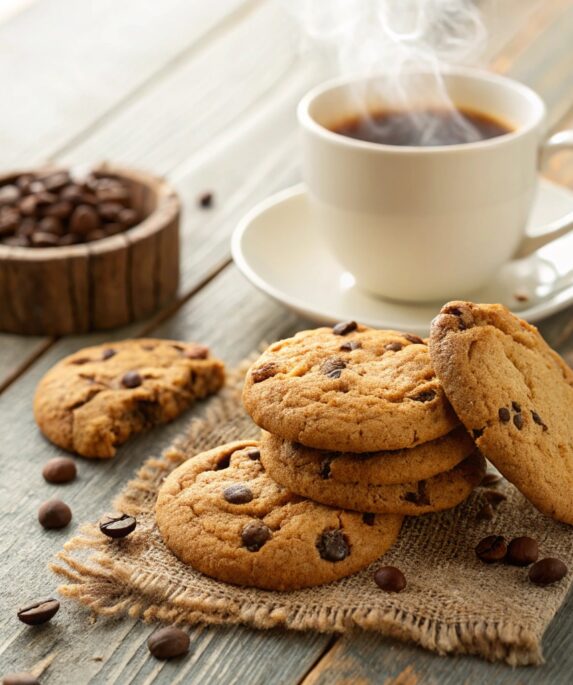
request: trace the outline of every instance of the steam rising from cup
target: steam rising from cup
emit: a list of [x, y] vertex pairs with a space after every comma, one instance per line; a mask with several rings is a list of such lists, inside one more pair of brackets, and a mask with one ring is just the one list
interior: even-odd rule
[[[471, 142], [479, 139], [479, 134], [465, 117], [458, 112], [445, 87], [442, 73], [451, 65], [476, 64], [486, 44], [487, 35], [481, 15], [473, 0], [281, 0], [288, 11], [296, 17], [314, 47], [321, 50], [339, 75], [384, 76], [377, 87], [380, 91], [374, 94], [356, 86], [353, 94], [356, 104], [356, 114], [369, 119], [372, 128], [394, 124], [374, 115], [369, 105], [372, 100], [383, 101], [385, 110], [407, 113], [407, 124], [417, 132], [416, 145], [441, 145], [445, 134], [452, 135], [452, 126], [457, 129], [455, 137]], [[443, 117], [432, 116], [437, 111], [448, 111], [448, 132], [443, 130]], [[378, 130], [383, 138], [385, 132]]]

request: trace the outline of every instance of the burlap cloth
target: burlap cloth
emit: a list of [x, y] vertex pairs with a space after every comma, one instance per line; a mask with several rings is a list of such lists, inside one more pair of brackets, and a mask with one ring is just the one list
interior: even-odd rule
[[137, 531], [123, 541], [108, 541], [93, 524], [84, 524], [79, 535], [69, 540], [51, 568], [67, 579], [59, 592], [90, 607], [96, 614], [112, 616], [127, 614], [149, 620], [189, 623], [228, 624], [242, 623], [258, 628], [283, 627], [291, 629], [339, 633], [359, 628], [414, 642], [438, 653], [469, 653], [515, 665], [542, 663], [541, 639], [547, 627], [566, 596], [573, 574], [554, 586], [539, 588], [528, 582], [526, 569], [499, 564], [489, 566], [475, 559], [474, 546], [485, 535], [495, 532], [510, 537], [526, 534], [537, 538], [543, 555], [560, 557], [573, 569], [573, 530], [540, 515], [510, 484], [499, 487], [509, 498], [498, 507], [494, 521], [477, 523], [476, 514], [484, 500], [479, 490], [465, 503], [452, 511], [405, 520], [399, 541], [384, 557], [384, 563], [399, 566], [408, 578], [407, 590], [399, 594], [384, 593], [373, 583], [371, 567], [352, 577], [321, 587], [286, 593], [269, 592], [227, 585], [204, 576], [178, 561], [165, 547], [154, 523], [153, 510], [157, 492], [166, 474], [193, 455], [227, 441], [256, 436], [258, 431], [242, 409], [240, 394], [245, 365], [231, 375], [226, 389], [210, 401], [202, 418], [193, 420], [184, 434], [159, 458], [150, 458], [116, 500], [115, 508], [138, 517]]

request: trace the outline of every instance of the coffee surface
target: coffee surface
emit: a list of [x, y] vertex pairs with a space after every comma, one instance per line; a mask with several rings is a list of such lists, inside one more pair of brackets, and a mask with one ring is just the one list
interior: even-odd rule
[[399, 146], [418, 146], [422, 147], [460, 144], [481, 141], [509, 133], [511, 129], [503, 123], [489, 115], [469, 110], [429, 109], [425, 110], [397, 111], [383, 111], [364, 116], [360, 115], [347, 120], [332, 128], [333, 132], [352, 138], [368, 142]]

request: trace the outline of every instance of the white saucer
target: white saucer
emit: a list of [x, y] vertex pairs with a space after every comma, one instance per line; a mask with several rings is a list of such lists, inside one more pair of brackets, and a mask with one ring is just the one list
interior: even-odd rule
[[[356, 287], [352, 275], [344, 270], [320, 241], [313, 227], [304, 185], [298, 185], [273, 196], [260, 203], [243, 218], [232, 235], [232, 256], [241, 271], [256, 287], [301, 315], [321, 324], [331, 324], [339, 320], [355, 319], [372, 327], [390, 328], [427, 335], [431, 319], [439, 312], [440, 304], [413, 305], [386, 301]], [[504, 265], [494, 280], [485, 288], [474, 294], [473, 300], [477, 302], [501, 302], [530, 322], [539, 320], [573, 303], [573, 233], [541, 249], [531, 257]], [[541, 178], [530, 226], [540, 227], [573, 210], [573, 192]]]

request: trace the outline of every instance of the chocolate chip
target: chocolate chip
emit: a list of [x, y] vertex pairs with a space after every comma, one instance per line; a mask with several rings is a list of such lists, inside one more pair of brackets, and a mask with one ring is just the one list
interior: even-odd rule
[[407, 340], [415, 344], [425, 344], [423, 339], [421, 337], [411, 334], [406, 333], [404, 336]]
[[57, 457], [48, 461], [45, 465], [42, 471], [42, 475], [47, 482], [58, 484], [67, 483], [72, 481], [76, 478], [77, 470], [74, 460], [68, 457]]
[[117, 351], [111, 348], [106, 348], [108, 349], [103, 350], [102, 354], [101, 359], [105, 361], [111, 358], [117, 354]]
[[480, 429], [473, 429], [472, 432], [472, 436], [474, 440], [476, 440], [483, 436], [484, 430], [483, 428], [478, 428]]
[[495, 535], [491, 535], [482, 539], [475, 548], [476, 556], [482, 561], [486, 563], [492, 563], [503, 560], [505, 558], [507, 551], [507, 545], [503, 536]]
[[521, 406], [518, 402], [514, 401], [512, 401], [512, 409], [516, 412], [518, 413], [522, 411]]
[[229, 467], [232, 454], [228, 454], [224, 456], [216, 463], [215, 469], [216, 471], [221, 470], [223, 470]]
[[211, 208], [213, 204], [214, 200], [214, 195], [211, 191], [207, 191], [203, 193], [198, 197], [198, 203], [201, 208], [206, 209]]
[[62, 501], [58, 499], [52, 499], [43, 503], [38, 510], [38, 522], [46, 529], [60, 529], [66, 527], [70, 522], [72, 518], [71, 508]]
[[233, 504], [245, 504], [253, 500], [253, 494], [249, 487], [242, 483], [237, 483], [226, 487], [223, 491], [223, 496], [226, 501]]
[[260, 460], [260, 450], [257, 448], [249, 448], [246, 453], [249, 458], [254, 461], [256, 461]]
[[505, 407], [503, 407], [498, 410], [498, 416], [501, 422], [505, 423], [509, 422], [509, 421], [511, 417], [509, 410]]
[[513, 422], [517, 429], [520, 430], [522, 429], [524, 425], [524, 421], [523, 416], [520, 412], [519, 414], [515, 414], [513, 418]]
[[538, 425], [542, 426], [544, 431], [548, 431], [548, 428], [541, 418], [537, 412], [532, 410], [531, 413], [533, 421]]
[[19, 620], [24, 623], [32, 626], [44, 624], [52, 619], [58, 611], [60, 607], [59, 601], [53, 598], [49, 598], [44, 600], [38, 601], [18, 610], [17, 615]]
[[447, 306], [442, 309], [443, 313], [446, 313], [451, 314], [455, 316], [462, 316], [463, 312], [459, 308], [455, 307], [447, 307]]
[[39, 680], [33, 675], [29, 673], [19, 672], [17, 673], [11, 673], [4, 676], [2, 680], [2, 685], [41, 685]]
[[494, 519], [494, 510], [492, 506], [489, 502], [486, 502], [478, 511], [476, 514], [476, 520], [481, 521], [488, 521]]
[[388, 351], [394, 351], [396, 352], [401, 350], [404, 346], [402, 343], [396, 342], [391, 342], [393, 343], [389, 343], [384, 346], [384, 349]]
[[480, 487], [490, 487], [500, 483], [501, 481], [501, 475], [491, 472], [485, 474], [480, 483]]
[[433, 390], [427, 390], [422, 392], [410, 398], [412, 400], [424, 403], [433, 400], [436, 396], [436, 392]]
[[375, 514], [373, 513], [367, 512], [369, 513], [365, 513], [361, 516], [363, 521], [366, 525], [373, 526], [375, 522]]
[[164, 660], [181, 656], [188, 651], [190, 643], [190, 637], [181, 629], [173, 626], [169, 626], [157, 630], [148, 637], [147, 644], [149, 651], [155, 658]]
[[522, 536], [512, 539], [508, 546], [506, 561], [510, 564], [518, 566], [526, 566], [537, 561], [539, 554], [538, 544], [536, 540], [527, 536]]
[[357, 321], [347, 321], [341, 322], [336, 324], [332, 329], [333, 333], [336, 335], [344, 336], [351, 332], [355, 331], [357, 328]]
[[332, 357], [324, 361], [321, 366], [321, 371], [326, 377], [333, 379], [337, 379], [341, 377], [342, 372], [346, 367], [346, 362], [340, 358]]
[[406, 588], [407, 582], [405, 577], [401, 570], [395, 567], [389, 566], [385, 566], [377, 569], [374, 575], [374, 579], [379, 588], [387, 592], [400, 592]]
[[417, 492], [406, 492], [403, 498], [404, 500], [415, 504], [421, 506], [430, 504], [430, 501], [426, 493], [426, 480], [422, 480], [418, 482], [417, 488]]
[[123, 376], [121, 382], [124, 387], [131, 389], [138, 387], [142, 384], [143, 380], [141, 376], [138, 372], [134, 371], [127, 371]]
[[336, 562], [345, 559], [350, 553], [350, 547], [344, 534], [339, 528], [332, 530], [326, 530], [317, 538], [316, 546], [321, 557], [327, 561]]
[[544, 558], [533, 565], [529, 571], [529, 578], [532, 583], [542, 586], [549, 585], [562, 579], [568, 572], [567, 566], [559, 559], [555, 558]]
[[320, 474], [321, 478], [326, 480], [330, 477], [331, 465], [331, 460], [329, 459], [325, 459], [321, 464], [320, 470]]
[[272, 362], [268, 362], [260, 366], [251, 370], [251, 377], [254, 383], [258, 383], [266, 380], [274, 376], [278, 371], [276, 364]]
[[346, 351], [349, 352], [362, 347], [361, 343], [359, 341], [355, 340], [349, 340], [341, 345], [339, 349], [342, 351]]
[[209, 355], [209, 348], [205, 346], [201, 345], [195, 345], [184, 350], [184, 356], [189, 359], [206, 359]]
[[241, 535], [242, 542], [248, 551], [255, 552], [259, 550], [272, 536], [270, 529], [266, 525], [259, 521], [254, 521], [247, 524], [243, 529]]
[[492, 506], [496, 507], [503, 502], [507, 500], [507, 496], [504, 494], [495, 490], [487, 490], [482, 493], [485, 498]]
[[99, 528], [102, 533], [108, 537], [114, 539], [118, 539], [126, 537], [135, 530], [137, 523], [135, 517], [119, 512], [113, 512], [104, 515], [99, 522]]

